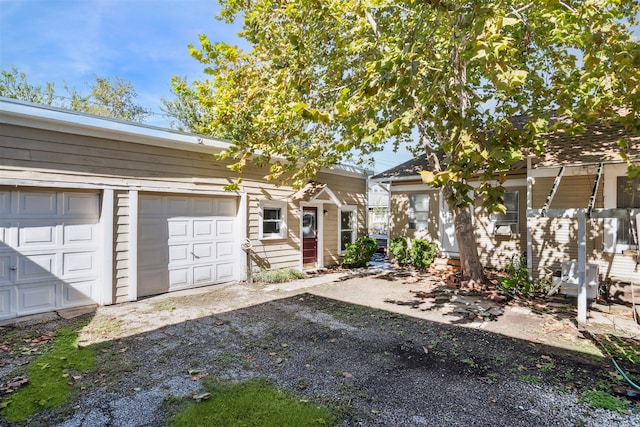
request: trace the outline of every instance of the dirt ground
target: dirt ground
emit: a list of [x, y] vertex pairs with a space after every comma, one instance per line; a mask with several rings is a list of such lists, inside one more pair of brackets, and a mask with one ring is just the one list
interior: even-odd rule
[[[235, 381], [261, 376], [269, 378], [277, 386], [314, 403], [329, 405], [344, 426], [510, 426], [640, 425], [638, 406], [625, 414], [595, 408], [579, 401], [585, 390], [596, 390], [611, 379], [613, 367], [573, 322], [575, 314], [570, 301], [559, 299], [548, 302], [501, 304], [479, 296], [439, 287], [425, 278], [366, 274], [346, 276], [340, 272], [278, 285], [236, 283], [162, 295], [136, 302], [105, 307], [68, 319], [50, 314], [0, 326], [0, 390], [19, 375], [28, 362], [47, 346], [52, 333], [63, 325], [86, 321], [80, 345], [96, 350], [99, 368], [74, 380], [74, 399], [64, 406], [40, 412], [22, 426], [165, 426], [173, 408], [167, 402], [198, 393], [204, 377]], [[587, 329], [635, 338], [639, 332], [628, 311], [620, 307], [592, 305]], [[68, 318], [83, 311], [78, 310], [59, 314]]]

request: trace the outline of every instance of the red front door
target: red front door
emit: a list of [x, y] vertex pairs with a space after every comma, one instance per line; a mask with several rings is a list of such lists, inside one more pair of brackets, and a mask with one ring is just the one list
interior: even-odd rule
[[318, 259], [317, 252], [318, 241], [317, 236], [317, 207], [304, 207], [303, 210], [302, 222], [303, 246], [303, 265], [310, 264], [316, 264]]

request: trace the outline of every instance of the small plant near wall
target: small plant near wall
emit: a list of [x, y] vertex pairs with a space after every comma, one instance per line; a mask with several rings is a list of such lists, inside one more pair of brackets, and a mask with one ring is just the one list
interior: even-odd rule
[[393, 255], [396, 262], [400, 265], [406, 265], [410, 261], [408, 249], [407, 239], [403, 237], [398, 237], [392, 239], [390, 243], [389, 250]]
[[343, 266], [355, 268], [363, 267], [367, 266], [371, 258], [377, 251], [378, 247], [376, 239], [367, 237], [360, 237], [352, 244], [347, 244], [345, 255], [343, 261]]
[[432, 264], [436, 257], [437, 253], [437, 248], [435, 243], [425, 240], [417, 239], [412, 241], [411, 247], [409, 251], [410, 256], [412, 264], [417, 268], [424, 268], [428, 267]]

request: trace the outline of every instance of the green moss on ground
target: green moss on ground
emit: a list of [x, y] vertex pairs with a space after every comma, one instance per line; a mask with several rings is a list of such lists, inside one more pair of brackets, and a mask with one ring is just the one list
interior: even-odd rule
[[12, 394], [2, 403], [2, 414], [5, 419], [10, 422], [24, 421], [40, 410], [61, 405], [68, 399], [74, 374], [87, 372], [95, 366], [95, 355], [92, 350], [78, 347], [78, 332], [84, 324], [79, 326], [62, 328], [56, 332], [51, 350], [33, 360], [28, 367], [29, 384]]
[[231, 384], [225, 383], [207, 383], [206, 387], [211, 396], [207, 399], [197, 402], [193, 401], [187, 404], [178, 415], [172, 418], [169, 425], [175, 427], [217, 426], [222, 427], [240, 426], [247, 427], [284, 427], [329, 426], [335, 425], [334, 418], [328, 409], [318, 407], [308, 402], [300, 400], [277, 389], [266, 380], [261, 378], [238, 383]]

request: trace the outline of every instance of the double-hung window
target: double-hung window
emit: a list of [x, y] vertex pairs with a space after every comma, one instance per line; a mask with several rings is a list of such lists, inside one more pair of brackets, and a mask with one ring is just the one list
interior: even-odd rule
[[[640, 208], [640, 178], [633, 179], [626, 176], [618, 176], [616, 184], [616, 207], [619, 209], [625, 209]], [[617, 221], [617, 245], [622, 248], [635, 248], [639, 239], [636, 220], [628, 216]]]
[[286, 218], [287, 214], [286, 209], [286, 202], [282, 201], [260, 201], [260, 211], [259, 234], [261, 240], [274, 239], [281, 239], [286, 238], [286, 232], [287, 228], [286, 223]]
[[503, 199], [504, 199], [505, 213], [494, 213], [490, 214], [490, 220], [492, 221], [494, 228], [494, 232], [498, 234], [513, 234], [518, 233], [519, 217], [519, 191], [515, 190], [516, 191], [505, 191]]
[[355, 242], [357, 229], [356, 224], [356, 206], [342, 206], [340, 209], [339, 227], [340, 233], [340, 242], [339, 253], [343, 254], [346, 248], [346, 245]]
[[408, 228], [411, 230], [427, 230], [428, 226], [429, 206], [428, 194], [411, 194], [409, 197], [408, 222]]

